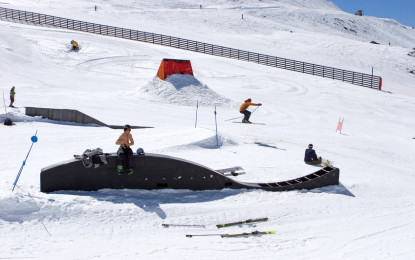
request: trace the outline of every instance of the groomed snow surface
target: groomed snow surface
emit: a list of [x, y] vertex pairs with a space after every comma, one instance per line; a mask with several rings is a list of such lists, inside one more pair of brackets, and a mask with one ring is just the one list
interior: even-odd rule
[[[14, 127], [0, 125], [0, 233], [0, 258], [69, 259], [314, 259], [413, 259], [415, 239], [415, 139], [415, 76], [408, 72], [415, 69], [415, 58], [410, 54], [415, 46], [415, 30], [391, 20], [372, 17], [357, 17], [343, 12], [327, 0], [299, 1], [233, 1], [229, 0], [189, 1], [53, 1], [3, 0], [1, 6], [175, 36], [370, 74], [373, 66], [375, 75], [382, 76], [384, 84], [381, 91], [250, 63], [125, 40], [51, 28], [45, 28], [0, 21], [0, 84], [8, 107], [10, 87], [16, 86], [15, 109], [4, 107], [0, 113], [1, 123], [8, 115], [15, 123]], [[96, 192], [68, 191], [41, 194], [39, 178], [42, 168], [71, 158], [89, 148], [101, 147], [105, 152], [116, 152], [115, 141], [122, 131], [91, 125], [82, 125], [26, 116], [24, 106], [76, 109], [112, 126], [127, 124], [155, 127], [131, 131], [136, 142], [132, 150], [141, 147], [147, 152], [164, 154], [192, 161], [214, 169], [242, 166], [247, 173], [233, 178], [249, 182], [274, 182], [296, 178], [320, 169], [303, 163], [304, 149], [312, 142], [318, 154], [331, 160], [340, 170], [340, 185], [308, 190], [273, 192], [250, 190], [191, 191], [187, 190], [101, 190]], [[195, 76], [175, 75], [163, 81], [155, 77], [162, 58], [190, 59]], [[264, 105], [254, 112], [250, 120], [267, 125], [234, 124], [229, 119], [239, 117], [238, 106], [248, 97]], [[213, 236], [187, 238], [185, 234], [211, 234], [251, 232], [255, 230], [266, 231], [275, 230], [277, 234], [242, 238], [224, 238]], [[217, 229], [216, 224], [268, 216], [268, 222]], [[32, 143], [30, 138], [37, 132], [39, 141], [34, 144], [15, 190], [10, 191]], [[207, 227], [162, 227], [161, 223], [201, 224]], [[82, 48], [78, 53], [68, 52], [70, 40], [77, 40]], [[335, 131], [339, 117], [345, 118], [341, 134]], [[195, 122], [197, 102], [199, 102], [197, 128]], [[370, 40], [378, 41], [380, 45], [369, 44]], [[215, 106], [218, 135], [216, 139]]]

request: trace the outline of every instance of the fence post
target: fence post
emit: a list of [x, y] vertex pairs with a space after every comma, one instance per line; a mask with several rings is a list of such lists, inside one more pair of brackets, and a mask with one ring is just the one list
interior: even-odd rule
[[371, 84], [371, 88], [373, 88], [373, 66], [372, 68], [371, 81], [370, 86]]
[[364, 82], [363, 77], [364, 79], [364, 74], [361, 74], [362, 78], [361, 84], [363, 85], [361, 86], [364, 86]]
[[381, 91], [382, 87], [382, 79], [380, 76], [379, 83], [379, 91]]

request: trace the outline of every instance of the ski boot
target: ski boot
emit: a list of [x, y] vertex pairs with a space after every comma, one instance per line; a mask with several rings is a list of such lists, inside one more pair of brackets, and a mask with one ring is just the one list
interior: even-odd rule
[[133, 169], [128, 169], [127, 172], [128, 175], [132, 175], [134, 173]]
[[117, 166], [117, 171], [118, 175], [120, 175], [124, 174], [124, 167], [122, 166]]

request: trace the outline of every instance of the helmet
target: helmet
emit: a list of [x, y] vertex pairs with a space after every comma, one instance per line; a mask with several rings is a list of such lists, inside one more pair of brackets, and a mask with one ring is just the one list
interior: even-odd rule
[[313, 148], [313, 144], [309, 144], [308, 147], [309, 148]]
[[145, 154], [143, 149], [142, 148], [138, 148], [137, 150], [137, 154], [140, 155], [144, 155]]
[[71, 44], [75, 43], [74, 42], [74, 40], [71, 40]]

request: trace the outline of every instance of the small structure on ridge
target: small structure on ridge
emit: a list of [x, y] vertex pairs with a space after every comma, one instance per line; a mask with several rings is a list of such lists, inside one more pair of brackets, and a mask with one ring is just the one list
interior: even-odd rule
[[167, 76], [174, 74], [187, 74], [193, 76], [193, 73], [191, 64], [190, 60], [188, 60], [168, 59], [164, 58], [161, 63], [159, 69], [157, 73], [157, 75], [161, 80], [165, 80]]

